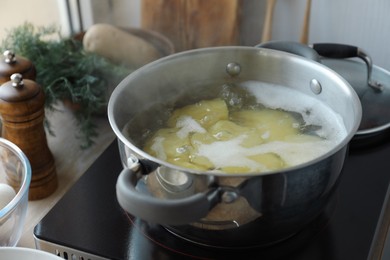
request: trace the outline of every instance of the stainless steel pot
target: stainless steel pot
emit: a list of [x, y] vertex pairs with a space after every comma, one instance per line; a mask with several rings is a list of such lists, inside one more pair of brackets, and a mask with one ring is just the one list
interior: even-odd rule
[[[361, 105], [355, 92], [345, 80], [333, 71], [317, 62], [288, 53], [264, 48], [246, 47], [216, 47], [194, 50], [175, 54], [151, 63], [132, 73], [120, 83], [111, 96], [108, 107], [109, 121], [119, 140], [119, 148], [124, 168], [117, 181], [117, 197], [120, 205], [129, 213], [144, 220], [161, 224], [177, 235], [193, 242], [218, 247], [248, 247], [270, 244], [286, 238], [297, 232], [319, 215], [327, 203], [335, 188], [346, 156], [348, 144], [358, 128], [361, 117]], [[335, 148], [323, 155], [307, 163], [280, 171], [266, 173], [230, 174], [197, 171], [179, 167], [153, 157], [141, 149], [145, 132], [159, 127], [167, 114], [172, 108], [216, 97], [222, 85], [238, 83], [249, 80], [260, 81], [293, 88], [310, 96], [326, 104], [343, 118], [348, 134]]]

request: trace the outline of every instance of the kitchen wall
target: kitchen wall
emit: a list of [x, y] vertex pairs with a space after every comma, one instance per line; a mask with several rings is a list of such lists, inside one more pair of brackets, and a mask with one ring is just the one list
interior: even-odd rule
[[59, 0], [36, 0], [32, 1], [28, 0], [1, 0], [0, 5], [0, 42], [7, 34], [8, 30], [22, 24], [26, 21], [28, 21], [40, 26], [44, 25], [53, 24], [60, 24], [64, 21], [59, 9], [59, 3], [65, 1]]
[[[390, 0], [312, 0], [311, 17], [309, 36], [309, 43], [322, 42], [334, 42], [355, 45], [367, 51], [372, 57], [375, 64], [390, 71], [390, 26]], [[272, 36], [272, 40], [282, 40], [299, 41], [305, 8], [306, 0], [278, 0], [275, 7]], [[138, 27], [140, 18], [139, 9], [141, 0], [84, 0], [89, 1], [99, 2], [106, 7], [93, 11], [95, 18], [90, 21], [109, 22], [123, 26], [127, 25]], [[242, 0], [241, 45], [254, 45], [260, 43], [266, 7], [266, 0]], [[88, 28], [88, 22], [84, 25]], [[112, 10], [106, 13], [105, 10]]]
[[[390, 22], [390, 0], [312, 0], [311, 18], [309, 39], [309, 43], [320, 42], [336, 42], [356, 45], [364, 49], [372, 56], [374, 63], [390, 71]], [[1, 0], [0, 19], [0, 41], [4, 36], [6, 29], [17, 25], [25, 21], [30, 21], [38, 25], [57, 23], [62, 25], [64, 34], [71, 33], [65, 10], [65, 0], [33, 0]], [[92, 24], [98, 22], [106, 22], [121, 26], [140, 26], [140, 0], [80, 0], [83, 18], [82, 28], [87, 28]], [[288, 40], [299, 41], [306, 0], [277, 0], [274, 12], [274, 18], [272, 40]], [[260, 43], [266, 4], [266, 0], [242, 0], [243, 4], [241, 27], [241, 45], [254, 45]], [[81, 27], [74, 14], [73, 19], [73, 26], [76, 31]], [[70, 0], [71, 8], [75, 12], [75, 0]]]
[[84, 23], [84, 27], [88, 27], [94, 23], [104, 22], [121, 26], [129, 26], [140, 27], [140, 0], [80, 0]]
[[[138, 27], [140, 18], [140, 0], [33, 0], [1, 0], [0, 17], [0, 41], [5, 37], [10, 29], [20, 25], [27, 21], [32, 23], [37, 26], [44, 26], [56, 24], [60, 27], [63, 35], [69, 35], [73, 32], [78, 32], [82, 29], [87, 28], [94, 23], [103, 22], [109, 23], [121, 26], [133, 26]], [[80, 21], [78, 11], [79, 9], [82, 18]], [[70, 15], [68, 14], [69, 9]]]
[[[390, 70], [390, 0], [312, 0], [310, 31], [309, 38], [309, 43], [322, 42], [335, 42], [356, 45], [366, 50], [372, 57], [375, 64]], [[273, 40], [288, 40], [299, 41], [305, 8], [306, 0], [278, 0], [275, 7], [274, 13], [273, 34]], [[256, 44], [261, 38], [261, 32], [263, 24], [265, 5], [266, 0], [244, 0], [244, 18], [242, 26], [243, 40], [243, 44], [250, 45]]]

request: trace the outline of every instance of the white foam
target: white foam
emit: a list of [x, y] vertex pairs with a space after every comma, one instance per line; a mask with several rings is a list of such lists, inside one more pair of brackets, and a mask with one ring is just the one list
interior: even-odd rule
[[263, 165], [255, 161], [248, 158], [250, 156], [269, 153], [277, 154], [287, 165], [292, 166], [301, 164], [307, 162], [316, 158], [330, 150], [335, 145], [334, 142], [323, 140], [303, 142], [289, 142], [275, 141], [262, 144], [249, 148], [240, 146], [244, 136], [239, 136], [239, 137], [226, 141], [220, 141], [209, 144], [203, 144], [198, 147], [198, 154], [208, 158], [215, 168], [232, 167], [247, 167], [251, 169], [251, 171], [260, 171], [269, 170]]
[[245, 148], [241, 146], [241, 143], [246, 136], [242, 135], [233, 139], [225, 141], [217, 141], [210, 144], [201, 144], [198, 148], [198, 155], [208, 158], [211, 163], [217, 168], [230, 167], [247, 167], [253, 170], [260, 170], [262, 171], [267, 170], [266, 167], [257, 162], [256, 162], [246, 157], [248, 156], [256, 154], [252, 149]]
[[183, 116], [179, 117], [176, 123], [176, 127], [181, 129], [177, 131], [177, 136], [182, 139], [186, 138], [189, 134], [190, 133], [196, 133], [194, 132], [201, 133], [205, 133], [206, 131], [196, 120], [189, 116]]
[[159, 158], [163, 160], [166, 160], [167, 158], [167, 154], [166, 156], [164, 145], [163, 145], [165, 138], [161, 137], [157, 137], [152, 141], [154, 141], [152, 145], [151, 144], [151, 148], [156, 154], [157, 158]]

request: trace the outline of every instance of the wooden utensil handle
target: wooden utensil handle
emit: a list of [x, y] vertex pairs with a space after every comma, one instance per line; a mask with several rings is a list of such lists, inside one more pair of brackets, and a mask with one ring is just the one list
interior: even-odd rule
[[310, 17], [311, 7], [311, 0], [307, 0], [305, 12], [304, 18], [301, 35], [300, 40], [301, 43], [304, 44], [308, 44], [309, 32]]
[[276, 0], [267, 0], [267, 4], [265, 17], [262, 36], [261, 42], [266, 42], [272, 39], [272, 27], [273, 15], [276, 2]]
[[239, 42], [240, 7], [241, 8], [240, 0], [215, 0], [211, 1], [195, 0], [141, 0], [141, 28], [159, 32], [171, 40], [178, 52], [191, 49], [214, 46], [237, 45]]

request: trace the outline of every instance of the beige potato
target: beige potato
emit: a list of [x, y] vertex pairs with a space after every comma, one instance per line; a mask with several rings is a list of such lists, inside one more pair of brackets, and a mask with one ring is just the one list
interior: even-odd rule
[[233, 122], [226, 120], [220, 120], [209, 128], [208, 132], [218, 140], [223, 141], [232, 139], [245, 134], [251, 131], [251, 129], [249, 128], [243, 127], [238, 125]]
[[244, 173], [254, 171], [262, 172], [266, 171], [282, 169], [282, 168], [286, 167], [286, 165], [282, 159], [277, 155], [273, 153], [263, 153], [265, 154], [260, 154], [249, 156], [247, 158], [257, 163], [258, 166], [257, 169], [253, 169], [249, 167], [241, 166], [233, 166], [223, 167], [220, 169], [222, 172], [229, 173]]
[[177, 158], [170, 159], [172, 158], [167, 159], [167, 162], [182, 167], [190, 169], [198, 170], [202, 171], [206, 171], [208, 170], [207, 167], [190, 162], [188, 157], [186, 158], [177, 157]]
[[209, 144], [213, 143], [217, 141], [210, 133], [206, 132], [207, 133], [195, 133], [193, 134], [189, 137], [190, 143], [194, 149], [197, 149], [200, 145], [205, 144]]
[[225, 173], [235, 174], [244, 173], [246, 173], [251, 172], [251, 168], [247, 167], [234, 166], [230, 166], [228, 167], [224, 167], [218, 170]]
[[241, 143], [241, 146], [249, 148], [249, 147], [253, 147], [258, 145], [264, 142], [261, 136], [261, 132], [254, 128], [244, 127], [237, 124], [231, 121], [227, 120], [221, 120], [216, 123], [209, 128], [208, 132], [215, 138], [220, 141], [224, 141], [233, 139], [239, 137], [244, 137]]
[[180, 138], [177, 134], [178, 129], [174, 128], [164, 128], [157, 131], [154, 135], [145, 145], [144, 150], [151, 155], [164, 160], [179, 158], [186, 159], [188, 160], [188, 157], [191, 150], [191, 145], [188, 137], [184, 138]]
[[232, 113], [231, 118], [232, 121], [242, 126], [254, 128], [258, 129], [263, 140], [266, 141], [284, 140], [285, 137], [299, 134], [299, 122], [291, 115], [283, 111], [268, 109], [263, 109], [261, 110], [245, 110]]
[[214, 124], [220, 120], [228, 120], [229, 112], [226, 104], [224, 100], [217, 98], [219, 99], [208, 100], [204, 100], [192, 105], [185, 106], [181, 108], [175, 110], [172, 115], [168, 120], [167, 125], [170, 127], [176, 127], [177, 122], [180, 117], [187, 116], [191, 117], [199, 123], [202, 127], [207, 128]]
[[201, 145], [205, 144], [209, 144], [213, 143], [217, 141], [213, 136], [208, 133], [194, 133], [194, 134], [190, 136], [190, 142], [193, 148], [193, 149], [190, 154], [189, 157], [191, 163], [196, 165], [199, 167], [203, 167], [206, 169], [212, 169], [215, 167], [214, 166], [207, 157], [199, 155], [198, 153], [198, 149]]
[[111, 61], [116, 64], [125, 66], [132, 69], [138, 68], [161, 57], [161, 55], [153, 45], [143, 39], [116, 27], [108, 24], [94, 24], [86, 32], [83, 38], [83, 47], [85, 51], [95, 53]]
[[267, 168], [267, 170], [277, 170], [283, 168], [287, 166], [286, 164], [281, 157], [276, 154], [272, 153], [265, 153], [263, 154], [259, 154], [251, 156], [248, 156], [248, 158], [257, 162]]

